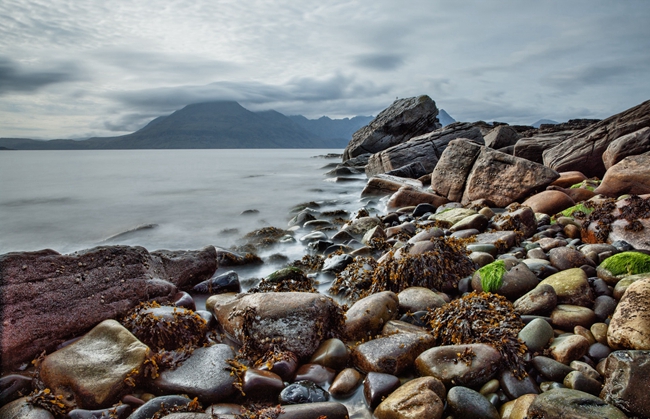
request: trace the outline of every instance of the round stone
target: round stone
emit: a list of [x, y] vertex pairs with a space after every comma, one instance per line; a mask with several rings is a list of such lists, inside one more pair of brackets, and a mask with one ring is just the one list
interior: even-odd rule
[[347, 347], [340, 339], [332, 338], [321, 343], [312, 356], [309, 362], [315, 364], [319, 364], [337, 371], [341, 370], [347, 365], [349, 354]]
[[451, 411], [455, 417], [467, 419], [500, 419], [499, 413], [493, 404], [481, 394], [469, 388], [459, 386], [455, 386], [450, 389], [447, 395], [447, 402]]
[[280, 394], [279, 398], [280, 404], [296, 404], [320, 402], [325, 402], [329, 400], [329, 394], [322, 388], [310, 381], [305, 380], [296, 382], [284, 388]]
[[545, 320], [538, 318], [528, 323], [520, 332], [518, 336], [526, 345], [531, 352], [538, 352], [545, 348], [548, 343], [554, 335], [552, 326]]

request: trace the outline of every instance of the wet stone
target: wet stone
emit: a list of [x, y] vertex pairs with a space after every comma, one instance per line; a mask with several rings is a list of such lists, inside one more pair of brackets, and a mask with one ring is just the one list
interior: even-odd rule
[[349, 414], [347, 409], [343, 404], [336, 402], [313, 402], [315, 403], [297, 404], [282, 406], [282, 410], [283, 412], [278, 415], [277, 419], [316, 419], [324, 417], [328, 419], [349, 419]]
[[340, 339], [334, 338], [323, 341], [320, 346], [316, 350], [309, 361], [310, 363], [319, 364], [337, 371], [342, 369], [347, 365], [349, 354], [347, 347]]
[[597, 362], [602, 359], [607, 357], [612, 351], [608, 346], [598, 342], [597, 342], [589, 346], [587, 354], [590, 358]]
[[352, 350], [351, 355], [354, 365], [362, 371], [371, 372], [369, 371], [398, 375], [411, 366], [417, 357], [424, 351], [430, 348], [433, 344], [433, 338], [430, 334], [410, 333], [397, 333], [392, 335], [377, 338], [361, 344], [357, 346]]
[[494, 257], [488, 253], [482, 252], [472, 252], [469, 256], [469, 257], [479, 268], [487, 265], [493, 262], [494, 262]]
[[598, 372], [598, 371], [589, 364], [585, 362], [576, 360], [571, 362], [569, 366], [575, 370], [580, 372], [588, 376], [588, 377], [598, 381], [602, 380], [602, 376]]
[[297, 369], [294, 379], [296, 381], [310, 381], [319, 385], [323, 385], [332, 383], [334, 378], [336, 375], [336, 371], [330, 368], [317, 364], [304, 364]]
[[627, 349], [646, 350], [650, 349], [650, 277], [636, 282], [629, 286], [619, 303], [611, 319], [607, 333], [609, 346], [615, 349]]
[[19, 398], [23, 395], [28, 394], [32, 391], [32, 378], [16, 374], [11, 374], [0, 378], [0, 406], [4, 405]]
[[650, 399], [647, 394], [650, 387], [650, 351], [644, 350], [630, 350], [628, 351], [615, 351], [609, 355], [605, 364], [605, 384], [601, 394], [604, 400], [618, 407], [630, 416], [650, 417]]
[[110, 418], [123, 419], [127, 418], [132, 411], [132, 407], [126, 404], [116, 406], [104, 409], [96, 410], [91, 410], [75, 409], [69, 412], [67, 416], [68, 419], [83, 419], [106, 418]]
[[494, 257], [496, 257], [498, 253], [497, 248], [496, 246], [492, 244], [480, 243], [471, 243], [466, 246], [468, 251], [473, 252], [482, 252], [487, 253], [493, 256]]
[[581, 252], [577, 250], [566, 247], [557, 247], [549, 251], [549, 260], [554, 267], [561, 271], [573, 268], [578, 268], [584, 265], [594, 265], [594, 263]]
[[262, 398], [266, 399], [277, 396], [281, 392], [284, 387], [283, 379], [278, 375], [269, 371], [265, 371], [252, 368], [248, 368], [244, 373], [242, 389], [247, 396], [251, 396], [255, 398]]
[[568, 364], [572, 361], [582, 358], [587, 352], [590, 345], [587, 339], [581, 336], [573, 334], [569, 334], [567, 335], [559, 336], [550, 344], [550, 353], [555, 360], [564, 364]]
[[590, 327], [596, 320], [596, 316], [593, 310], [588, 308], [575, 305], [561, 304], [556, 307], [551, 314], [551, 320], [554, 326], [562, 330], [571, 331], [577, 326], [582, 326], [586, 328]]
[[194, 293], [205, 294], [219, 294], [231, 292], [235, 292], [236, 293], [241, 292], [241, 286], [237, 272], [233, 271], [229, 271], [224, 273], [213, 276], [213, 277], [194, 286], [192, 290]]
[[468, 419], [499, 419], [500, 417], [498, 412], [494, 405], [478, 392], [466, 387], [457, 386], [450, 389], [447, 395], [447, 403], [454, 417]]
[[626, 419], [627, 417], [622, 411], [597, 397], [581, 391], [570, 389], [552, 389], [537, 396], [528, 409], [528, 417], [532, 419], [544, 418], [553, 419], [567, 418], [598, 419], [606, 418], [611, 419]]
[[550, 358], [543, 356], [533, 357], [532, 364], [539, 373], [544, 377], [549, 380], [557, 382], [562, 382], [567, 374], [574, 370], [567, 365]]
[[336, 376], [329, 389], [329, 392], [336, 397], [339, 397], [347, 395], [353, 392], [362, 381], [363, 377], [356, 369], [352, 368], [347, 368], [343, 370]]
[[401, 312], [409, 312], [414, 313], [420, 311], [424, 311], [428, 309], [434, 309], [446, 304], [446, 301], [437, 293], [427, 288], [421, 287], [409, 287], [402, 291], [398, 295], [399, 307]]
[[539, 394], [540, 390], [534, 379], [529, 375], [520, 380], [509, 370], [504, 370], [499, 377], [499, 381], [502, 389], [509, 399], [513, 400], [525, 394]]
[[358, 301], [351, 306], [346, 313], [345, 330], [346, 339], [350, 341], [357, 341], [377, 334], [383, 327], [387, 321], [395, 319], [398, 313], [399, 301], [397, 295], [390, 291], [384, 291], [364, 298]]
[[305, 380], [303, 381], [298, 381], [284, 388], [280, 394], [279, 398], [280, 404], [299, 404], [306, 403], [325, 402], [329, 400], [329, 394], [322, 388], [316, 384], [310, 381]]
[[602, 384], [598, 381], [594, 379], [589, 377], [585, 374], [579, 371], [571, 371], [565, 378], [563, 382], [564, 386], [568, 388], [581, 391], [597, 396], [599, 395], [602, 387]]
[[578, 325], [574, 327], [573, 332], [574, 334], [579, 335], [584, 337], [588, 340], [590, 345], [595, 343], [596, 342], [595, 338], [589, 329], [579, 325]]
[[554, 335], [553, 328], [547, 321], [538, 318], [529, 323], [520, 331], [518, 336], [527, 346], [530, 352], [538, 352], [545, 348], [548, 343]]
[[148, 401], [133, 412], [128, 419], [149, 419], [152, 417], [158, 412], [164, 409], [168, 410], [175, 407], [185, 406], [189, 404], [191, 400], [185, 396], [173, 395], [168, 395], [164, 396], [156, 397]]
[[274, 353], [273, 360], [265, 360], [263, 359], [256, 364], [256, 367], [262, 370], [268, 370], [280, 376], [283, 380], [288, 381], [293, 378], [298, 367], [298, 359], [296, 355], [288, 351], [281, 351]]
[[547, 284], [552, 286], [556, 292], [559, 304], [564, 304], [577, 305], [587, 307], [591, 307], [594, 301], [593, 292], [587, 280], [587, 276], [583, 270], [579, 268], [574, 268], [556, 273], [543, 280], [540, 284]]
[[595, 323], [591, 326], [590, 330], [597, 342], [607, 346], [607, 336], [608, 324], [600, 322], [599, 323]]
[[7, 404], [0, 408], [0, 417], [4, 419], [54, 419], [54, 416], [48, 411], [42, 408], [34, 406], [27, 402], [27, 397], [22, 397]]
[[172, 297], [173, 304], [177, 307], [183, 308], [194, 311], [196, 310], [196, 305], [193, 298], [188, 292], [181, 291]]
[[557, 295], [554, 288], [548, 284], [538, 284], [535, 288], [517, 299], [514, 303], [514, 310], [523, 315], [530, 314], [546, 314], [551, 312], [557, 305]]
[[353, 262], [353, 257], [347, 254], [343, 254], [339, 255], [335, 255], [329, 258], [325, 259], [322, 270], [324, 272], [329, 272], [336, 273], [340, 272], [346, 268], [349, 264]]
[[382, 399], [390, 394], [400, 386], [400, 382], [399, 378], [393, 375], [384, 373], [370, 372], [364, 380], [363, 385], [364, 386], [363, 391], [366, 403], [372, 411], [381, 403]]
[[374, 411], [374, 416], [378, 419], [407, 419], [411, 418], [416, 419], [439, 419], [442, 417], [446, 392], [444, 385], [438, 380], [433, 377], [421, 377], [410, 381], [401, 386], [387, 397]]

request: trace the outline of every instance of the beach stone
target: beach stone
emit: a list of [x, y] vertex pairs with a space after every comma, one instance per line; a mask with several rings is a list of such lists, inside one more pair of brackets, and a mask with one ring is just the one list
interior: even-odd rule
[[[650, 240], [647, 233], [650, 228], [650, 217], [643, 216], [644, 210], [642, 209], [650, 203], [650, 194], [639, 196], [634, 195], [630, 197], [616, 201], [615, 206], [611, 213], [603, 215], [608, 219], [607, 224], [610, 230], [606, 237], [600, 237], [598, 221], [591, 222], [587, 227], [582, 229], [582, 241], [585, 243], [597, 243], [606, 242], [611, 244], [622, 243], [624, 248], [616, 249], [619, 251], [628, 251], [633, 249], [642, 250], [650, 250]], [[641, 215], [635, 220], [638, 227], [630, 228], [630, 222], [621, 217], [621, 211], [628, 212], [636, 207]]]
[[608, 324], [600, 322], [594, 324], [589, 328], [596, 341], [602, 344], [607, 345], [607, 336]]
[[408, 186], [414, 188], [414, 190], [422, 190], [423, 186], [419, 180], [403, 178], [386, 174], [378, 174], [378, 175], [370, 177], [360, 195], [361, 198], [372, 197], [381, 197], [391, 195], [397, 192], [403, 187]]
[[19, 398], [25, 394], [29, 394], [32, 390], [32, 378], [17, 374], [11, 374], [0, 377], [0, 407]]
[[537, 396], [528, 409], [528, 417], [531, 419], [600, 419], [604, 418], [613, 419], [626, 419], [627, 417], [622, 411], [597, 397], [581, 391], [565, 388], [559, 388], [550, 390]]
[[127, 419], [151, 419], [156, 413], [166, 409], [168, 410], [175, 407], [186, 406], [192, 401], [185, 396], [175, 395], [167, 395], [153, 398], [136, 409]]
[[563, 271], [574, 268], [578, 268], [584, 265], [595, 266], [594, 262], [588, 258], [581, 252], [575, 249], [564, 247], [558, 247], [550, 250], [548, 253], [551, 264], [559, 270]]
[[487, 253], [494, 257], [496, 257], [498, 253], [497, 247], [493, 244], [481, 243], [469, 243], [466, 247], [468, 251], [472, 252], [476, 252]]
[[540, 283], [533, 289], [519, 298], [514, 303], [514, 310], [522, 315], [543, 314], [549, 313], [557, 306], [557, 295], [554, 288], [549, 284], [544, 284]]
[[[519, 263], [507, 270], [502, 279], [502, 284], [498, 289], [493, 292], [504, 296], [510, 300], [515, 300], [535, 288], [539, 284], [539, 280], [537, 278], [528, 268], [525, 264]], [[472, 288], [478, 292], [482, 292], [481, 278], [477, 271], [473, 276], [472, 281]]]
[[273, 359], [269, 362], [261, 362], [257, 361], [255, 365], [258, 369], [270, 371], [280, 376], [284, 381], [291, 381], [295, 374], [298, 368], [298, 359], [296, 355], [288, 351], [276, 351], [273, 355]]
[[518, 240], [516, 232], [512, 231], [496, 231], [494, 232], [482, 233], [476, 236], [475, 239], [476, 243], [493, 245], [500, 251], [504, 251], [513, 247], [514, 247]]
[[574, 185], [582, 182], [588, 178], [581, 172], [577, 171], [567, 171], [565, 172], [559, 172], [560, 177], [551, 184], [551, 186], [557, 186], [563, 188], [568, 188]]
[[284, 389], [284, 382], [280, 376], [272, 372], [265, 370], [261, 370], [253, 368], [248, 368], [244, 373], [242, 384], [242, 391], [247, 395], [251, 395], [256, 398], [270, 398], [275, 397]]
[[566, 240], [562, 239], [552, 238], [543, 238], [537, 241], [537, 242], [542, 250], [545, 252], [549, 252], [551, 249], [565, 246], [568, 244]]
[[315, 402], [311, 403], [295, 404], [281, 406], [283, 412], [277, 416], [277, 419], [316, 419], [324, 417], [328, 419], [349, 419], [349, 414], [347, 408], [343, 404], [336, 402]]
[[380, 226], [376, 226], [366, 232], [363, 237], [361, 241], [363, 244], [368, 245], [372, 239], [381, 239], [385, 240], [387, 237], [384, 229]]
[[614, 349], [625, 349], [650, 350], [650, 277], [633, 283], [628, 287], [615, 310], [608, 327], [607, 336], [609, 346]]
[[550, 355], [557, 361], [564, 364], [568, 364], [572, 361], [582, 358], [587, 352], [590, 345], [588, 340], [582, 336], [571, 334], [557, 336], [551, 344], [549, 350]]
[[593, 335], [589, 329], [584, 327], [580, 325], [576, 325], [573, 330], [573, 334], [580, 335], [584, 337], [589, 341], [590, 345], [596, 343], [595, 337]]
[[582, 326], [586, 328], [590, 327], [596, 320], [596, 316], [593, 310], [586, 307], [564, 304], [559, 304], [552, 312], [550, 317], [553, 325], [562, 330], [571, 331], [577, 326]]
[[[442, 381], [446, 386], [461, 385], [472, 387], [481, 386], [494, 377], [498, 370], [501, 362], [501, 354], [491, 346], [486, 344], [471, 344], [469, 345], [452, 345], [435, 347], [427, 350], [420, 354], [415, 361], [416, 369], [421, 376], [433, 376]], [[474, 354], [471, 365], [458, 361], [458, 355], [467, 351]]]
[[475, 214], [464, 218], [451, 226], [450, 231], [454, 232], [471, 229], [478, 230], [478, 232], [483, 232], [487, 227], [489, 222], [488, 218], [481, 214]]
[[347, 364], [349, 356], [349, 352], [345, 344], [340, 339], [332, 338], [322, 342], [316, 350], [309, 361], [310, 363], [319, 364], [335, 370], [342, 370]]
[[381, 402], [374, 412], [374, 416], [378, 419], [441, 419], [444, 409], [444, 404], [443, 400], [446, 396], [446, 390], [444, 386], [440, 381], [433, 377], [421, 377], [412, 380], [402, 385]]
[[481, 146], [475, 142], [467, 139], [455, 139], [448, 144], [445, 150], [440, 156], [439, 160], [434, 169], [431, 178], [431, 189], [439, 195], [447, 198], [453, 202], [457, 202], [461, 201], [465, 187], [465, 182], [481, 150]]
[[602, 157], [605, 169], [608, 169], [622, 160], [627, 157], [647, 153], [650, 149], [650, 127], [646, 127], [621, 137], [613, 141], [609, 144]]
[[467, 217], [478, 214], [475, 210], [466, 208], [451, 208], [442, 212], [431, 215], [428, 220], [438, 221], [447, 225], [450, 227]]
[[358, 301], [351, 306], [346, 313], [345, 328], [344, 335], [347, 340], [352, 341], [358, 341], [377, 334], [383, 327], [386, 322], [397, 318], [399, 305], [399, 300], [396, 294], [390, 291], [384, 291], [364, 298]]
[[216, 275], [211, 278], [196, 285], [192, 288], [192, 292], [202, 294], [217, 294], [229, 292], [234, 292], [236, 293], [241, 292], [241, 286], [237, 272], [231, 270], [231, 271]]
[[548, 343], [554, 335], [553, 329], [549, 323], [542, 319], [538, 318], [533, 320], [529, 323], [519, 332], [518, 337], [520, 339], [526, 344], [530, 352], [538, 352], [545, 348]]
[[596, 123], [576, 133], [552, 148], [545, 150], [543, 154], [544, 165], [559, 171], [570, 170], [578, 170], [588, 177], [594, 177], [602, 178], [605, 173], [605, 167], [602, 156], [611, 143], [621, 137], [639, 130], [650, 125], [650, 100], [634, 107]]
[[306, 380], [295, 382], [284, 388], [280, 394], [279, 398], [280, 404], [295, 404], [308, 403], [325, 402], [329, 400], [329, 394], [322, 388], [313, 382]]
[[588, 307], [592, 306], [594, 299], [592, 290], [588, 282], [586, 273], [581, 268], [572, 268], [554, 274], [541, 281], [540, 284], [547, 284], [553, 287], [557, 296], [557, 300], [559, 304], [566, 304], [583, 306]]
[[535, 214], [531, 208], [523, 206], [520, 207], [508, 208], [508, 212], [500, 214], [492, 218], [492, 225], [495, 230], [516, 230], [522, 232], [525, 237], [531, 237], [537, 230], [537, 222]]
[[115, 403], [129, 388], [125, 380], [130, 375], [132, 370], [140, 370], [150, 349], [115, 320], [105, 320], [77, 341], [45, 357], [39, 369], [40, 378], [46, 387], [50, 388], [53, 394], [63, 396], [63, 402], [73, 407], [88, 409], [100, 408]]
[[347, 395], [353, 392], [362, 381], [363, 377], [355, 368], [345, 368], [336, 376], [329, 389], [330, 394], [336, 397], [339, 397]]
[[387, 238], [391, 238], [395, 236], [406, 236], [410, 238], [414, 235], [416, 230], [415, 225], [409, 222], [401, 224], [397, 226], [387, 228], [386, 231]]
[[132, 411], [131, 405], [125, 404], [121, 404], [114, 407], [96, 410], [74, 409], [67, 413], [67, 418], [72, 419], [81, 419], [104, 418], [110, 418], [111, 416], [120, 419], [126, 418]]
[[204, 413], [192, 412], [185, 412], [181, 413], [174, 413], [167, 415], [164, 416], [165, 419], [212, 419], [212, 416], [208, 414]]
[[413, 313], [430, 309], [434, 309], [446, 304], [446, 301], [437, 293], [427, 288], [421, 287], [409, 287], [397, 294], [400, 312], [409, 312]]
[[621, 278], [616, 283], [614, 287], [613, 296], [616, 300], [620, 301], [630, 285], [641, 280], [650, 278], [650, 274], [641, 274], [637, 275], [632, 275]]
[[489, 264], [495, 261], [494, 257], [490, 254], [485, 252], [472, 252], [468, 257], [476, 264], [478, 268], [480, 268]]
[[495, 406], [491, 403], [481, 394], [469, 388], [460, 386], [455, 386], [450, 389], [447, 395], [447, 402], [451, 411], [455, 417], [467, 419], [501, 419]]
[[[509, 402], [503, 405], [500, 412], [502, 418], [515, 419], [527, 419], [527, 412], [529, 407], [532, 403], [536, 396], [536, 394], [526, 394], [521, 396], [515, 400]], [[504, 406], [509, 412], [507, 415], [505, 412]], [[510, 407], [506, 405], [511, 403]]]
[[609, 168], [605, 174], [601, 183], [594, 191], [595, 193], [611, 197], [617, 197], [626, 194], [642, 195], [650, 193], [650, 176], [647, 170], [650, 164], [650, 154], [644, 154], [640, 155], [626, 157], [622, 160]]
[[382, 400], [394, 391], [400, 386], [400, 381], [398, 377], [390, 374], [374, 372], [370, 372], [363, 381], [363, 392], [366, 403], [371, 410], [373, 410], [380, 404]]
[[403, 142], [415, 136], [433, 131], [441, 127], [437, 118], [438, 110], [433, 100], [425, 95], [397, 100], [390, 106], [381, 112], [366, 126], [354, 133], [351, 140], [345, 149], [343, 155], [343, 161], [368, 153], [376, 153]]
[[544, 356], [535, 356], [531, 362], [534, 367], [542, 376], [551, 381], [562, 382], [565, 376], [574, 369], [566, 364], [557, 361], [551, 358]]
[[595, 396], [599, 395], [602, 387], [601, 383], [595, 379], [592, 378], [580, 371], [571, 371], [565, 378], [563, 382], [564, 386], [568, 388], [585, 392]]
[[[4, 321], [0, 324], [2, 369], [9, 370], [24, 361], [30, 361], [43, 351], [51, 352], [56, 346], [73, 337], [78, 336], [107, 319], [120, 318], [141, 302], [156, 299], [160, 301], [171, 300], [177, 292], [177, 287], [173, 282], [183, 286], [192, 281], [199, 282], [210, 277], [216, 268], [215, 249], [211, 247], [192, 253], [188, 253], [166, 263], [163, 258], [154, 255], [141, 247], [117, 246], [102, 246], [68, 255], [62, 255], [51, 250], [9, 253], [0, 256], [0, 302], [3, 308]], [[183, 273], [181, 267], [186, 267], [187, 271]], [[34, 304], [35, 299], [41, 303]]]
[[264, 353], [269, 349], [291, 351], [300, 359], [305, 359], [311, 356], [323, 340], [333, 337], [338, 334], [342, 317], [340, 307], [332, 299], [319, 294], [303, 292], [283, 292], [274, 293], [239, 294], [235, 298], [214, 302], [213, 313], [229, 337], [238, 343], [247, 345], [250, 349]]
[[617, 306], [617, 301], [613, 297], [606, 295], [599, 295], [595, 300], [593, 308], [595, 314], [598, 321], [604, 321], [613, 314]]
[[410, 367], [418, 356], [423, 352], [433, 346], [434, 342], [433, 335], [422, 333], [397, 333], [387, 336], [382, 336], [360, 344], [353, 348], [351, 352], [351, 359], [356, 367], [363, 372], [380, 372], [395, 375], [399, 375], [405, 370]]
[[525, 200], [522, 205], [530, 207], [535, 213], [542, 213], [550, 215], [556, 214], [576, 204], [573, 199], [563, 192], [558, 190], [547, 190], [536, 194]]
[[433, 213], [437, 210], [435, 209], [438, 207], [428, 203], [419, 203], [413, 211], [412, 214], [413, 217], [420, 217], [425, 214], [428, 213]]
[[368, 231], [377, 226], [383, 227], [383, 222], [379, 218], [373, 217], [361, 217], [353, 220], [351, 224], [346, 224], [342, 229], [356, 238], [362, 238]]
[[509, 399], [513, 400], [525, 394], [540, 394], [540, 388], [532, 377], [528, 375], [522, 379], [517, 378], [510, 370], [504, 370], [500, 375], [499, 380], [501, 389], [502, 389]]
[[236, 354], [228, 345], [218, 344], [208, 347], [203, 347], [195, 349], [190, 357], [175, 369], [162, 371], [159, 377], [152, 382], [151, 386], [154, 391], [160, 395], [169, 394], [186, 394], [192, 398], [197, 397], [203, 403], [216, 403], [225, 400], [235, 392], [234, 379], [228, 370], [229, 365], [227, 361], [234, 358]]
[[27, 402], [29, 398], [25, 397], [22, 397], [7, 404], [0, 408], [0, 417], [4, 419], [54, 419], [54, 416], [48, 411], [42, 408], [33, 405]]
[[432, 206], [433, 207], [437, 207], [450, 201], [446, 198], [438, 195], [429, 191], [416, 188], [410, 185], [406, 185], [401, 187], [395, 192], [391, 196], [387, 202], [386, 205], [388, 209], [393, 209], [420, 205], [424, 203]]
[[327, 385], [331, 384], [336, 375], [336, 371], [330, 368], [317, 364], [302, 364], [297, 370], [294, 377], [294, 381], [303, 381], [305, 380], [310, 381], [319, 385]]
[[322, 272], [338, 273], [342, 271], [350, 264], [354, 261], [352, 256], [345, 254], [339, 254], [325, 259], [322, 269]]
[[650, 386], [650, 351], [624, 350], [613, 352], [608, 356], [605, 365], [605, 383], [600, 396], [607, 402], [617, 407], [632, 417], [650, 417], [650, 400], [647, 396], [647, 390]]

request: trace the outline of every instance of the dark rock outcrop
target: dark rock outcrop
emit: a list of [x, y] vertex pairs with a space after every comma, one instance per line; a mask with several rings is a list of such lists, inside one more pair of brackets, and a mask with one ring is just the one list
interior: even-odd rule
[[212, 246], [200, 251], [176, 252], [161, 251], [150, 253], [142, 247], [116, 246], [102, 246], [68, 255], [62, 255], [52, 250], [0, 254], [0, 304], [3, 322], [0, 326], [3, 369], [13, 367], [22, 362], [29, 361], [44, 350], [49, 351], [67, 339], [82, 334], [106, 319], [115, 319], [125, 315], [127, 311], [141, 302], [153, 299], [169, 299], [177, 292], [177, 284], [183, 286], [209, 278], [216, 269], [215, 250]]
[[602, 158], [603, 154], [611, 143], [621, 137], [646, 127], [650, 127], [650, 100], [590, 126], [569, 137], [559, 145], [543, 152], [544, 164], [558, 171], [579, 170], [588, 177], [602, 177], [605, 172], [605, 166]]
[[368, 125], [355, 132], [343, 155], [344, 161], [365, 153], [375, 153], [405, 141], [415, 136], [430, 132], [441, 127], [437, 118], [438, 110], [433, 100], [425, 95], [415, 97], [396, 100], [392, 105], [384, 110]]
[[435, 167], [445, 149], [452, 140], [459, 138], [465, 138], [483, 145], [483, 136], [478, 128], [469, 123], [454, 123], [443, 128], [429, 133], [412, 138], [407, 141], [374, 154], [370, 158], [366, 167], [366, 175], [371, 176], [383, 173], [416, 163], [420, 163], [426, 172], [430, 173]]

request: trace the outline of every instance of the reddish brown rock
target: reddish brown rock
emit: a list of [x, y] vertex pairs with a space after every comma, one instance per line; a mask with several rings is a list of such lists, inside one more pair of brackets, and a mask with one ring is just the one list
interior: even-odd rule
[[650, 153], [641, 155], [627, 157], [607, 170], [600, 186], [594, 190], [595, 193], [613, 197], [617, 197], [626, 194], [634, 194], [638, 195], [650, 193], [650, 169]]
[[397, 295], [389, 290], [375, 294], [373, 294], [358, 301], [351, 306], [346, 313], [345, 328], [345, 336], [348, 341], [356, 341], [368, 338], [377, 334], [389, 320], [393, 320], [397, 317], [399, 305], [399, 301]]
[[0, 327], [3, 368], [10, 368], [21, 362], [30, 361], [43, 351], [51, 351], [59, 344], [88, 330], [106, 319], [116, 319], [141, 302], [153, 299], [170, 299], [178, 290], [172, 282], [184, 285], [192, 285], [210, 277], [216, 269], [216, 253], [213, 247], [194, 252], [149, 252], [141, 247], [115, 246], [104, 246], [68, 255], [62, 255], [52, 250], [18, 253], [10, 253], [0, 256], [0, 304], [3, 322]]
[[553, 215], [576, 204], [568, 195], [561, 191], [555, 190], [547, 190], [536, 194], [525, 200], [522, 205], [531, 207], [535, 213], [542, 213], [550, 215]]
[[521, 136], [514, 128], [507, 125], [499, 125], [492, 129], [489, 133], [484, 136], [485, 146], [489, 147], [496, 150], [506, 147], [515, 145]]
[[403, 186], [391, 196], [387, 203], [387, 208], [394, 209], [410, 206], [417, 206], [418, 204], [425, 203], [433, 205], [435, 207], [448, 203], [449, 200], [436, 194], [418, 189], [411, 186]]
[[459, 202], [462, 198], [465, 187], [466, 179], [470, 172], [473, 165], [481, 150], [481, 146], [471, 141], [464, 139], [458, 139], [450, 142], [442, 155], [431, 176], [431, 189], [439, 195], [447, 198], [453, 202]]
[[579, 170], [588, 177], [597, 177], [602, 178], [606, 170], [602, 157], [609, 145], [614, 141], [623, 136], [634, 132], [646, 127], [650, 127], [650, 100], [590, 126], [576, 133], [552, 148], [545, 150], [543, 154], [544, 164], [549, 167], [558, 171]]
[[571, 189], [562, 189], [561, 191], [567, 195], [576, 203], [583, 202], [581, 201], [586, 201], [596, 196], [596, 193], [588, 189], [584, 188], [575, 188]]
[[650, 127], [646, 127], [621, 137], [610, 143], [603, 155], [603, 162], [606, 169], [608, 169], [622, 160], [627, 157], [646, 153], [650, 151]]
[[560, 177], [551, 184], [551, 186], [557, 186], [563, 188], [568, 188], [583, 181], [588, 178], [581, 172], [577, 171], [568, 171], [566, 172], [560, 172]]
[[404, 186], [410, 186], [417, 189], [422, 189], [422, 183], [416, 180], [382, 174], [380, 175], [371, 177], [368, 181], [365, 187], [361, 193], [361, 197], [374, 196], [383, 196], [390, 195], [396, 192]]

